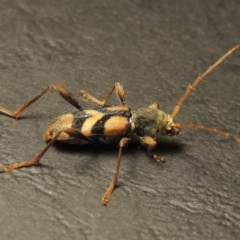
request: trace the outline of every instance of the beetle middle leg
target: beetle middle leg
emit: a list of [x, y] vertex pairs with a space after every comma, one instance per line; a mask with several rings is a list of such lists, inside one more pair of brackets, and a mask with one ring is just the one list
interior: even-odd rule
[[122, 104], [122, 105], [126, 106], [125, 95], [123, 88], [120, 84], [121, 83], [116, 82], [109, 92], [104, 98], [103, 100], [99, 100], [92, 96], [90, 94], [83, 90], [81, 92], [82, 96], [88, 100], [101, 106], [102, 107], [106, 107], [106, 104], [107, 102], [111, 96], [114, 90], [115, 89], [118, 97]]
[[129, 138], [125, 137], [121, 139], [119, 145], [119, 151], [118, 155], [117, 166], [113, 177], [110, 185], [102, 198], [102, 204], [105, 205], [108, 203], [112, 193], [117, 183], [119, 172], [121, 160], [122, 152], [123, 147], [127, 145], [130, 140]]
[[39, 99], [39, 98], [50, 90], [53, 89], [59, 93], [62, 98], [79, 110], [82, 110], [82, 108], [79, 104], [78, 102], [68, 90], [63, 87], [59, 85], [51, 85], [42, 91], [29, 101], [22, 106], [15, 110], [16, 111], [11, 111], [2, 107], [0, 107], [0, 113], [3, 113], [11, 117], [16, 118], [16, 119], [20, 117], [25, 110], [33, 103]]

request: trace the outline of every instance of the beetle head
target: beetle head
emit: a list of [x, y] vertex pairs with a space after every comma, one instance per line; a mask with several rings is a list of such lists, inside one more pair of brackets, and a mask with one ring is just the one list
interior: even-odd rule
[[164, 119], [161, 121], [160, 125], [159, 129], [160, 127], [160, 132], [162, 135], [166, 135], [171, 136], [178, 135], [180, 130], [180, 128], [179, 124], [174, 123], [172, 116], [168, 115], [165, 115]]

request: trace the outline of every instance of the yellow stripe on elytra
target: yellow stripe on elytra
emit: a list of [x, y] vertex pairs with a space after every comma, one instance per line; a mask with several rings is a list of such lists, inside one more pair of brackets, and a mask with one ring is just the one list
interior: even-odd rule
[[122, 116], [113, 116], [105, 122], [104, 127], [104, 135], [113, 135], [111, 136], [119, 135], [123, 135], [129, 132], [130, 130], [130, 124], [127, 117]]
[[91, 130], [92, 132], [92, 128], [96, 122], [102, 118], [105, 114], [95, 110], [85, 110], [85, 113], [90, 116], [84, 121], [84, 122], [81, 129], [81, 133], [85, 135], [86, 136], [90, 136], [92, 135]]
[[113, 106], [109, 107], [104, 108], [110, 111], [120, 111], [129, 112], [130, 111], [129, 107], [125, 106]]

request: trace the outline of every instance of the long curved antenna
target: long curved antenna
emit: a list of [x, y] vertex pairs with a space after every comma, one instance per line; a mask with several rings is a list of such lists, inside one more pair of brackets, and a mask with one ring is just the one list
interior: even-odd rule
[[222, 135], [226, 137], [231, 138], [237, 142], [238, 143], [240, 143], [240, 138], [229, 133], [212, 127], [202, 126], [204, 125], [193, 124], [189, 123], [191, 124], [177, 124], [177, 127], [181, 128], [180, 129], [184, 128], [188, 128], [204, 130], [212, 132], [218, 134]]
[[190, 94], [198, 84], [202, 81], [204, 77], [212, 71], [220, 64], [229, 56], [235, 51], [239, 49], [240, 48], [240, 44], [230, 50], [220, 58], [219, 59], [216, 63], [211, 66], [202, 74], [195, 79], [193, 83], [188, 86], [185, 92], [179, 100], [174, 108], [172, 114], [170, 115], [174, 118], [180, 109], [183, 103]]

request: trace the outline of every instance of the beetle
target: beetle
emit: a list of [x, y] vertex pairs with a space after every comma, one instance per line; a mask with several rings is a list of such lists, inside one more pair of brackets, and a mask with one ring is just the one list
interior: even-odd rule
[[[0, 167], [0, 172], [5, 172], [24, 167], [32, 166], [39, 163], [42, 157], [50, 147], [56, 141], [82, 145], [87, 144], [102, 144], [115, 143], [119, 144], [119, 149], [116, 169], [109, 186], [102, 198], [102, 204], [105, 205], [109, 202], [110, 197], [116, 185], [119, 173], [123, 146], [124, 148], [130, 140], [133, 133], [137, 134], [142, 145], [146, 146], [148, 153], [158, 162], [164, 162], [163, 158], [155, 154], [153, 151], [157, 144], [156, 139], [157, 134], [171, 136], [178, 135], [181, 129], [190, 128], [204, 130], [219, 134], [232, 139], [240, 144], [240, 138], [229, 133], [215, 128], [196, 124], [180, 124], [174, 122], [174, 118], [179, 111], [183, 103], [194, 89], [202, 80], [208, 74], [234, 52], [240, 48], [240, 44], [230, 50], [220, 58], [202, 74], [200, 75], [186, 88], [185, 92], [174, 107], [171, 116], [161, 110], [158, 103], [154, 103], [147, 107], [141, 108], [135, 111], [131, 111], [129, 107], [126, 103], [124, 91], [120, 83], [116, 82], [103, 100], [99, 100], [85, 91], [81, 91], [82, 96], [88, 100], [100, 106], [99, 108], [84, 110], [70, 92], [60, 85], [52, 85], [42, 91], [24, 105], [13, 111], [0, 107], [0, 113], [7, 115], [14, 118], [18, 119], [29, 106], [50, 90], [53, 89], [57, 92], [69, 103], [75, 107], [77, 111], [73, 113], [68, 113], [55, 118], [48, 126], [47, 130], [44, 135], [44, 140], [48, 143], [44, 149], [36, 157], [31, 160]], [[121, 104], [120, 106], [108, 106], [107, 103], [115, 89]]]

